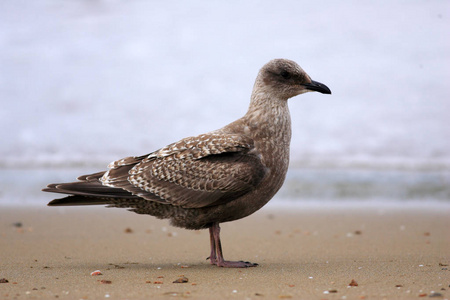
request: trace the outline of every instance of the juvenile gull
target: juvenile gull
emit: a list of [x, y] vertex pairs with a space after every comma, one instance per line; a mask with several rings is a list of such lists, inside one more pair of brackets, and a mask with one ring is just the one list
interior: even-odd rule
[[258, 264], [241, 261], [224, 261], [221, 244], [219, 224], [243, 218], [257, 211], [273, 197], [283, 184], [288, 167], [291, 135], [291, 124], [287, 101], [291, 97], [310, 91], [331, 94], [330, 89], [323, 84], [312, 80], [295, 62], [284, 59], [274, 59], [261, 68], [255, 82], [248, 111], [243, 117], [220, 129], [202, 135], [186, 138], [146, 155], [134, 157], [128, 157], [112, 162], [105, 171], [79, 177], [78, 182], [49, 185], [42, 191], [69, 194], [66, 198], [52, 200], [48, 206], [99, 205], [126, 208], [137, 213], [151, 215], [161, 219], [170, 219], [173, 226], [189, 229], [209, 229], [211, 246], [210, 263], [222, 267], [253, 267]]

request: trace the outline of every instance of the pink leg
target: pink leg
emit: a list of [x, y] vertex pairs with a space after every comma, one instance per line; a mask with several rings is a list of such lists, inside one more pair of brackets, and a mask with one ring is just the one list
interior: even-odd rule
[[209, 258], [211, 263], [216, 265], [220, 267], [239, 268], [254, 267], [259, 264], [249, 262], [239, 261], [228, 261], [224, 260], [223, 255], [220, 238], [220, 228], [218, 223], [214, 223], [209, 229], [210, 235], [211, 253]]
[[206, 259], [210, 259], [210, 263], [215, 265], [216, 263], [217, 265], [216, 247], [215, 243], [213, 227], [211, 227], [209, 228], [210, 238], [210, 243], [211, 251], [210, 256]]

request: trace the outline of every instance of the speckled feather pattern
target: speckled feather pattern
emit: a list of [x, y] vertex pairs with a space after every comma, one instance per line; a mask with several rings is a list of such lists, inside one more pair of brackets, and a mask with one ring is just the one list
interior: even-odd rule
[[146, 155], [121, 159], [110, 163], [108, 171], [80, 177], [81, 182], [49, 185], [46, 191], [65, 193], [74, 195], [67, 198], [53, 201], [51, 205], [76, 205], [77, 200], [84, 204], [91, 199], [110, 206], [127, 208], [139, 214], [147, 214], [162, 218], [169, 218], [173, 225], [190, 229], [208, 228], [214, 223], [228, 222], [248, 216], [262, 207], [271, 199], [283, 184], [289, 163], [289, 147], [291, 136], [291, 125], [287, 99], [307, 91], [304, 85], [312, 82], [309, 76], [294, 62], [287, 60], [272, 60], [260, 70], [255, 83], [248, 112], [241, 118], [222, 128], [212, 132], [193, 137], [186, 138]]

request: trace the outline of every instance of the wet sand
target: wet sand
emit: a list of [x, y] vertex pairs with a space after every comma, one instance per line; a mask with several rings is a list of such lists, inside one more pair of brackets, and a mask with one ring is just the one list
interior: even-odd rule
[[[244, 269], [224, 269], [210, 265], [206, 258], [209, 254], [209, 237], [207, 231], [189, 231], [172, 227], [167, 222], [117, 209], [108, 209], [100, 207], [73, 208], [21, 207], [0, 207], [0, 279], [5, 278], [9, 282], [0, 284], [0, 299], [165, 299], [176, 298], [209, 299], [417, 299], [423, 298], [448, 299], [450, 295], [450, 210], [448, 204], [438, 208], [399, 206], [387, 207], [348, 204], [326, 208], [307, 206], [303, 209], [267, 208], [245, 219], [222, 225], [222, 241], [226, 260], [246, 260], [259, 263], [259, 267]], [[186, 283], [172, 283], [182, 276], [188, 279]], [[91, 276], [91, 272], [100, 270], [103, 275]], [[349, 286], [353, 279], [357, 286]]]

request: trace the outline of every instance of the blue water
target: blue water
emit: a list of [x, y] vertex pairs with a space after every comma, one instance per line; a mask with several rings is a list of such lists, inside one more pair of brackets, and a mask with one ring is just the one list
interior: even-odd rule
[[[342, 202], [369, 203], [374, 201], [382, 203], [407, 202], [450, 203], [450, 171], [412, 171], [340, 169], [290, 169], [285, 184], [272, 201], [273, 205], [282, 204], [309, 203], [326, 204]], [[42, 188], [51, 183], [75, 181], [76, 177], [97, 171], [100, 169], [86, 168], [56, 169], [6, 169], [0, 171], [0, 205], [44, 205], [52, 199], [61, 197], [61, 195], [41, 192]]]

